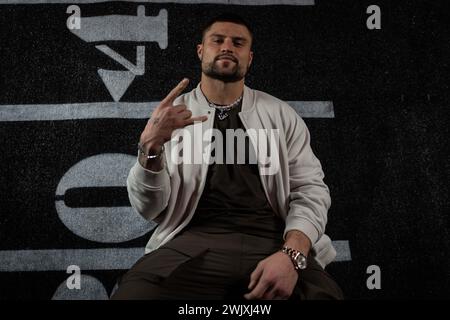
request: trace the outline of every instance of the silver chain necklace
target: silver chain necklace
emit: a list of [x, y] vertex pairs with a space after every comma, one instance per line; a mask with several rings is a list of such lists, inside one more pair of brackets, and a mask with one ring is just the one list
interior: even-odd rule
[[229, 116], [228, 112], [237, 106], [241, 101], [243, 97], [242, 94], [236, 101], [228, 105], [223, 106], [221, 105], [217, 105], [207, 100], [208, 103], [211, 108], [215, 108], [217, 112], [217, 117], [218, 115], [219, 120], [223, 120], [227, 118]]

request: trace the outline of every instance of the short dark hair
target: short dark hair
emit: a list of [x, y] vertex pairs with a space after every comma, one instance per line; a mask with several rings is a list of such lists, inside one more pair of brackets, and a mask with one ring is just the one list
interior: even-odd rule
[[219, 22], [229, 22], [245, 26], [248, 30], [250, 34], [251, 38], [252, 41], [253, 39], [253, 31], [251, 27], [247, 21], [245, 19], [238, 15], [233, 13], [223, 13], [211, 19], [204, 25], [202, 33], [202, 42], [206, 33], [211, 27], [214, 23]]

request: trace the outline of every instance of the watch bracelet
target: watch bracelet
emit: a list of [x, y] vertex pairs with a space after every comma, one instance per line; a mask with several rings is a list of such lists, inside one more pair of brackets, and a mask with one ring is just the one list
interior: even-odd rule
[[292, 263], [294, 264], [294, 268], [297, 270], [299, 270], [300, 269], [297, 264], [294, 260], [294, 256], [298, 255], [298, 254], [302, 256], [306, 259], [308, 258], [301, 252], [292, 248], [285, 246], [283, 246], [281, 250], [283, 253], [288, 254], [291, 259]]

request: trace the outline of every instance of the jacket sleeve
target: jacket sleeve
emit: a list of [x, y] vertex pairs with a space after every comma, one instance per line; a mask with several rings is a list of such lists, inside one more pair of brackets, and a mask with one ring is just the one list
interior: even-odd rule
[[327, 220], [327, 216], [328, 210], [331, 204], [331, 200], [328, 186], [323, 182], [324, 174], [320, 162], [314, 154], [310, 145], [310, 133], [304, 121], [290, 106], [289, 116], [286, 137], [289, 167], [289, 185], [290, 189], [289, 198], [289, 208], [284, 235], [284, 238], [289, 230], [298, 230], [303, 232], [311, 241], [313, 246], [324, 233]]
[[146, 169], [137, 161], [130, 171], [127, 180], [127, 189], [130, 202], [134, 209], [147, 220], [155, 220], [167, 206], [171, 191], [169, 174], [167, 170], [167, 165], [164, 158], [164, 168], [157, 172], [151, 171]]

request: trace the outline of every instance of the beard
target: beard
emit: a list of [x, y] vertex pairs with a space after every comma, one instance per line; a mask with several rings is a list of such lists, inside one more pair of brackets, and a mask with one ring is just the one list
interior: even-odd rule
[[216, 62], [220, 59], [220, 56], [215, 58], [212, 62], [206, 63], [202, 63], [202, 72], [211, 78], [222, 81], [226, 83], [231, 82], [237, 82], [243, 79], [248, 71], [248, 67], [243, 69], [237, 60], [233, 61], [235, 65], [233, 67], [230, 71], [221, 71], [219, 67]]

